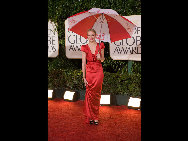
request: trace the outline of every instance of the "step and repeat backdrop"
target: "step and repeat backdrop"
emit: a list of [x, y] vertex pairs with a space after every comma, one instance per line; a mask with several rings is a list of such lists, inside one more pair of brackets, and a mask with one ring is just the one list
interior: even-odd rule
[[[133, 15], [129, 16], [123, 16], [132, 22], [137, 26], [135, 29], [135, 31], [131, 38], [121, 40], [111, 43], [109, 43], [110, 55], [110, 57], [114, 60], [128, 60], [141, 61], [141, 15]], [[82, 53], [80, 49], [82, 45], [88, 44], [88, 40], [77, 34], [69, 30], [68, 20], [65, 20], [65, 47], [66, 57], [70, 59], [81, 59], [82, 57]], [[58, 33], [54, 30], [55, 26], [53, 23], [49, 23], [48, 26], [48, 57], [57, 57], [59, 49], [58, 40]], [[98, 38], [96, 41], [98, 42]]]
[[59, 47], [58, 34], [55, 24], [53, 22], [49, 21], [48, 24], [48, 57], [50, 58], [54, 58], [58, 56], [59, 54]]
[[114, 60], [128, 60], [141, 61], [141, 15], [134, 15], [130, 16], [123, 16], [132, 22], [137, 26], [135, 29], [135, 31], [131, 38], [125, 39], [111, 43], [110, 44], [110, 57]]
[[66, 57], [70, 59], [80, 59], [82, 58], [82, 54], [81, 49], [80, 51], [82, 45], [88, 44], [88, 40], [77, 34], [69, 30], [68, 20], [65, 20], [65, 43]]

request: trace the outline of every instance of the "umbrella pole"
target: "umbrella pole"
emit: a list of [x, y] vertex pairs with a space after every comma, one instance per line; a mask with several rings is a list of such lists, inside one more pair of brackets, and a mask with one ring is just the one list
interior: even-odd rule
[[[101, 23], [101, 27], [99, 39], [99, 51], [100, 49], [100, 41], [101, 35], [102, 25]], [[104, 21], [103, 16], [103, 12], [102, 14], [102, 18]]]
[[100, 33], [99, 42], [99, 47], [98, 54], [100, 51], [100, 41], [101, 35]]
[[100, 48], [100, 36], [99, 38], [99, 50]]

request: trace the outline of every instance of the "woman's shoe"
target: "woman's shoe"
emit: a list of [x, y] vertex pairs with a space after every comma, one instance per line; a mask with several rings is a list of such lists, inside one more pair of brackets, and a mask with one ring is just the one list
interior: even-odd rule
[[98, 125], [98, 121], [94, 121], [94, 124], [97, 125]]
[[93, 120], [90, 120], [90, 124], [93, 124]]

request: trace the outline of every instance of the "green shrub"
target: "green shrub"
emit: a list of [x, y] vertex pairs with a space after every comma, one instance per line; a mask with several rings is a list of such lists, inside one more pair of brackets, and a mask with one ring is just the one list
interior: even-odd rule
[[[118, 73], [114, 73], [104, 72], [104, 76], [102, 90], [102, 94], [105, 93], [116, 95], [118, 94], [131, 96], [136, 97], [140, 97], [141, 95], [141, 75], [139, 74], [130, 74], [126, 73], [122, 74]], [[51, 70], [49, 73], [48, 78], [49, 82], [48, 83], [48, 87], [52, 89], [59, 88], [69, 88], [73, 90], [83, 90], [85, 89], [84, 84], [82, 80], [82, 71], [80, 70]]]

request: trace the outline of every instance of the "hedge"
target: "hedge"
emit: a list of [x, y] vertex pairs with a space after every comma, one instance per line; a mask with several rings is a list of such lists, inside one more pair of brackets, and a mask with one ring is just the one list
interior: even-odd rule
[[[125, 73], [114, 73], [104, 72], [104, 76], [102, 93], [110, 94], [115, 95], [119, 94], [124, 95], [132, 96], [137, 97], [141, 96], [141, 76], [139, 73], [135, 74], [136, 73], [131, 74]], [[82, 71], [80, 70], [66, 70], [62, 69], [64, 70], [52, 70], [49, 72], [48, 79], [48, 86], [50, 89], [61, 88], [68, 88], [72, 90], [81, 90], [85, 89], [84, 84], [82, 80]]]

